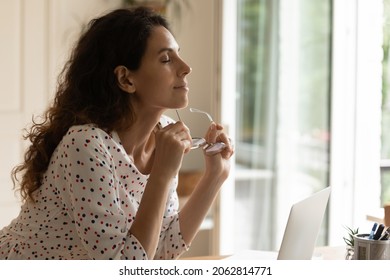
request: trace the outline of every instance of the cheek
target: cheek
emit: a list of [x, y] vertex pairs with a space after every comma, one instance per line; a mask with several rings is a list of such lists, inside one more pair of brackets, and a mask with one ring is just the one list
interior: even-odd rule
[[156, 79], [156, 77], [152, 77], [150, 78], [145, 80], [140, 88], [142, 91], [143, 92], [148, 95], [155, 95], [160, 93], [158, 92], [164, 91], [166, 87], [162, 80], [160, 79]]
[[147, 65], [140, 69], [135, 78], [136, 89], [140, 94], [145, 95], [153, 95], [157, 94], [161, 95], [163, 92], [168, 91], [173, 88], [175, 81], [175, 77], [173, 69], [165, 65]]
[[141, 88], [152, 90], [164, 90], [169, 89], [173, 86], [174, 82], [174, 80], [171, 75], [168, 75], [167, 73], [159, 71], [161, 72], [157, 74], [151, 74], [145, 75], [141, 81], [139, 82]]
[[162, 99], [167, 95], [166, 92], [168, 92], [169, 88], [166, 83], [163, 82], [165, 81], [160, 79], [155, 76], [151, 76], [147, 77], [145, 76], [143, 80], [139, 80], [136, 92], [137, 91], [139, 97], [143, 100], [148, 102], [161, 100]]

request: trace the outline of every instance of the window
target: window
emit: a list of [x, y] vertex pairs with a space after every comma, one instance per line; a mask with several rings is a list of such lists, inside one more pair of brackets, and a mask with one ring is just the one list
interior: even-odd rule
[[[331, 1], [326, 0], [320, 1], [304, 0], [296, 1], [238, 0], [237, 5], [237, 82], [236, 121], [236, 168], [235, 197], [236, 232], [235, 249], [250, 249], [273, 250], [278, 248], [290, 207], [292, 203], [329, 185], [330, 81], [331, 53]], [[324, 244], [327, 240], [326, 221], [319, 240], [319, 244]]]
[[233, 182], [221, 190], [220, 208], [220, 252], [225, 254], [244, 249], [278, 249], [281, 241], [291, 204], [328, 185], [333, 186], [326, 216], [318, 240], [318, 245], [344, 246], [345, 226], [359, 227], [362, 232], [371, 229], [372, 223], [367, 220], [367, 215], [380, 208], [380, 147], [382, 60], [383, 10], [382, 1], [281, 0], [239, 0], [235, 1], [224, 1], [223, 20], [221, 114], [223, 122], [229, 124], [229, 132], [235, 136], [236, 150]]

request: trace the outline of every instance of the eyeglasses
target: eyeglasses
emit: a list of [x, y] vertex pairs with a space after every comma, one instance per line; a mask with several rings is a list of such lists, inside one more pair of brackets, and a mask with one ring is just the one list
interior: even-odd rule
[[[207, 142], [204, 138], [200, 137], [192, 137], [192, 145], [191, 149], [193, 149], [202, 148], [208, 156], [209, 155], [213, 155], [218, 153], [222, 151], [226, 146], [226, 144], [222, 142], [211, 143], [207, 143]], [[200, 113], [206, 115], [210, 121], [211, 122], [213, 122], [213, 119], [209, 113], [193, 108], [189, 108], [190, 112], [195, 113]], [[178, 117], [179, 121], [181, 121], [181, 119], [178, 110], [176, 110], [176, 113]]]

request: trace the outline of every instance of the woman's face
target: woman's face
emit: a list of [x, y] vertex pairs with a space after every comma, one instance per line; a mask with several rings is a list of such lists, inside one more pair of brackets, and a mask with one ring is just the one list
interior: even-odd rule
[[192, 70], [179, 56], [179, 47], [173, 35], [165, 28], [161, 26], [157, 26], [153, 30], [147, 42], [146, 50], [141, 62], [140, 68], [132, 73], [132, 81], [135, 87], [135, 92], [138, 101], [142, 107], [149, 107], [163, 109], [173, 109], [186, 107], [188, 103], [188, 92], [189, 90], [186, 77]]

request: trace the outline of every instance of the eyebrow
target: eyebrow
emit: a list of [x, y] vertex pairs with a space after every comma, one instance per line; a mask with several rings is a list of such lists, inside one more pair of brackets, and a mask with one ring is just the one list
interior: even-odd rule
[[[159, 54], [165, 52], [172, 52], [176, 51], [172, 48], [163, 48], [159, 50], [158, 53]], [[180, 50], [180, 46], [178, 49], [178, 53]]]

